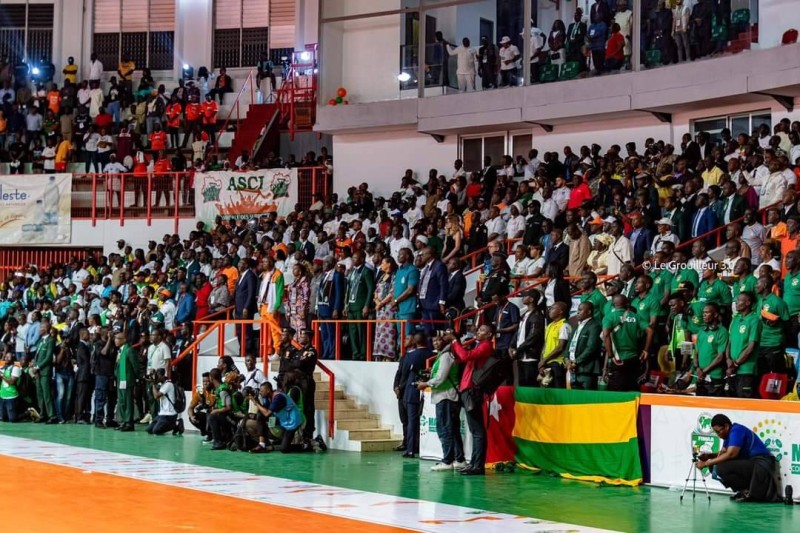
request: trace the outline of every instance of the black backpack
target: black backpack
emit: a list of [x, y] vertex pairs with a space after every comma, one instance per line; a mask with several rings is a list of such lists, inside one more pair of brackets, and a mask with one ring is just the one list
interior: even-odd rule
[[168, 394], [166, 397], [167, 399], [172, 405], [177, 414], [180, 414], [184, 412], [187, 406], [186, 401], [185, 391], [183, 387], [176, 381], [173, 385], [175, 393], [175, 401], [174, 403], [170, 400]]
[[486, 360], [482, 366], [473, 370], [472, 379], [472, 385], [486, 395], [492, 395], [510, 376], [509, 369], [510, 371], [509, 359], [495, 352], [490, 358]]

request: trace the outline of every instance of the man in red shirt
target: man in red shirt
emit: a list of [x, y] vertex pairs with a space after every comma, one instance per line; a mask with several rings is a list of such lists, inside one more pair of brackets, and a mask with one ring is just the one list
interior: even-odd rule
[[218, 105], [213, 99], [212, 94], [206, 94], [206, 101], [202, 106], [202, 118], [204, 130], [208, 133], [211, 143], [216, 145], [216, 128]]
[[476, 333], [478, 344], [472, 349], [467, 349], [451, 334], [445, 339], [451, 342], [451, 350], [455, 357], [456, 361], [466, 365], [463, 372], [459, 388], [461, 399], [465, 407], [467, 422], [473, 441], [472, 454], [469, 466], [462, 471], [462, 475], [484, 475], [487, 449], [487, 437], [485, 425], [483, 418], [483, 404], [484, 396], [482, 392], [474, 387], [472, 379], [474, 371], [482, 367], [495, 351], [492, 342], [494, 334], [494, 327], [490, 324], [483, 324]]
[[202, 114], [202, 105], [197, 101], [197, 97], [192, 96], [186, 106], [185, 114], [186, 121], [184, 129], [184, 135], [181, 146], [181, 149], [185, 148], [190, 139], [194, 137], [194, 134], [198, 127]]
[[105, 108], [101, 107], [98, 114], [94, 120], [95, 125], [100, 129], [105, 129], [110, 131], [113, 123], [113, 117], [110, 113], [106, 112]]
[[[168, 210], [170, 207], [170, 196], [171, 184], [174, 178], [170, 173], [172, 169], [171, 163], [163, 151], [154, 152], [155, 161], [154, 162], [154, 173], [153, 188], [155, 192], [155, 196], [154, 207], [158, 207], [163, 193], [165, 200], [165, 205]], [[161, 128], [157, 125], [159, 129]]]
[[612, 33], [607, 42], [606, 46], [605, 71], [619, 70], [623, 66], [625, 57], [624, 55], [625, 39], [620, 30], [620, 26], [616, 23], [612, 23], [611, 28]]
[[580, 208], [584, 201], [592, 199], [592, 193], [587, 183], [585, 182], [582, 171], [576, 170], [573, 175], [573, 186], [566, 209], [576, 209]]
[[179, 130], [181, 125], [181, 117], [183, 110], [181, 105], [178, 101], [177, 95], [173, 94], [170, 102], [167, 106], [165, 112], [167, 122], [167, 126], [170, 137], [170, 148], [176, 148], [179, 146], [178, 139]]
[[162, 131], [160, 123], [155, 123], [152, 132], [149, 136], [149, 142], [151, 151], [154, 156], [158, 153], [166, 150], [166, 144], [167, 138], [166, 133]]

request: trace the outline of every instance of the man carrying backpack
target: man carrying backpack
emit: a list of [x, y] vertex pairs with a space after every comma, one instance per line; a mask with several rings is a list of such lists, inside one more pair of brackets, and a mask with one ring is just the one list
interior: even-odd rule
[[173, 430], [173, 434], [182, 434], [184, 430], [183, 422], [179, 417], [179, 411], [181, 411], [181, 405], [185, 408], [185, 397], [182, 403], [178, 401], [178, 397], [176, 387], [166, 376], [166, 370], [162, 368], [155, 371], [152, 381], [149, 381], [153, 396], [159, 403], [158, 415], [153, 420], [148, 427], [146, 431], [150, 434], [161, 435]]
[[458, 397], [458, 385], [460, 378], [460, 368], [443, 337], [437, 336], [432, 341], [434, 349], [438, 354], [431, 370], [431, 378], [426, 382], [420, 382], [417, 386], [421, 392], [429, 386], [431, 390], [431, 403], [435, 405], [437, 434], [442, 446], [442, 461], [432, 466], [430, 471], [459, 471], [466, 467], [460, 424], [460, 405]]

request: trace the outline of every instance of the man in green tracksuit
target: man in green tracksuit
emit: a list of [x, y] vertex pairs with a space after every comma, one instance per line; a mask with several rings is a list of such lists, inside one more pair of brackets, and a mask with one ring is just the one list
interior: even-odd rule
[[[368, 319], [375, 288], [374, 273], [364, 264], [365, 256], [363, 250], [356, 250], [352, 257], [352, 269], [347, 281], [346, 302], [346, 319], [351, 320], [359, 320]], [[347, 328], [350, 341], [352, 360], [366, 361], [366, 323], [350, 323]]]
[[53, 403], [52, 388], [54, 364], [55, 339], [50, 333], [50, 322], [46, 320], [41, 320], [40, 331], [41, 336], [36, 346], [36, 352], [34, 362], [37, 402], [40, 409], [41, 417], [38, 422], [45, 422], [49, 424], [54, 424], [59, 421], [55, 416], [55, 412]]
[[117, 363], [116, 368], [116, 375], [118, 379], [118, 399], [117, 404], [119, 408], [121, 426], [119, 431], [134, 431], [134, 426], [133, 421], [134, 417], [133, 394], [138, 372], [138, 363], [136, 355], [133, 349], [127, 344], [126, 335], [121, 332], [115, 334], [114, 341], [118, 349]]

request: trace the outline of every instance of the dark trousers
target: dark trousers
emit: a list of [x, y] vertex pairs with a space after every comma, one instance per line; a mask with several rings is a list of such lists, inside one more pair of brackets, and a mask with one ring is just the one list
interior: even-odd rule
[[120, 423], [124, 424], [133, 425], [134, 421], [134, 396], [132, 388], [133, 382], [128, 382], [128, 387], [125, 389], [118, 388], [117, 401], [119, 408]]
[[552, 380], [548, 388], [559, 388], [563, 389], [566, 388], [566, 370], [563, 364], [557, 363], [555, 362], [547, 364], [545, 368], [550, 369], [551, 371]]
[[91, 382], [87, 381], [78, 381], [76, 388], [75, 415], [78, 421], [83, 420], [88, 421], [90, 417], [89, 406], [92, 391]]
[[472, 437], [472, 453], [469, 467], [476, 470], [485, 470], [487, 447], [487, 436], [483, 413], [482, 405], [477, 405], [475, 409], [466, 412], [468, 428]]
[[743, 375], [737, 374], [734, 380], [734, 384], [735, 396], [739, 398], [756, 398], [756, 391], [754, 390], [755, 376], [752, 374], [747, 374]]
[[712, 378], [710, 382], [702, 381], [697, 380], [696, 391], [697, 396], [710, 396], [714, 397], [723, 395], [724, 387], [724, 382], [722, 378]]
[[598, 73], [605, 71], [605, 50], [591, 50], [592, 61], [595, 68]]
[[747, 490], [750, 488], [751, 481], [755, 467], [752, 457], [749, 459], [735, 459], [722, 462], [715, 466], [716, 474], [724, 485], [736, 492]]
[[[431, 338], [434, 332], [443, 329], [445, 325], [443, 316], [438, 308], [436, 309], [422, 309], [421, 316], [423, 321], [423, 328], [428, 338]], [[431, 324], [429, 321], [439, 321]]]
[[233, 92], [232, 88], [228, 87], [220, 88], [211, 89], [208, 94], [211, 95], [212, 99], [217, 95], [220, 103], [220, 104], [224, 104], [224, 95], [227, 93], [231, 93]]
[[464, 462], [464, 456], [463, 443], [460, 430], [460, 405], [458, 401], [442, 400], [435, 405], [436, 413], [436, 426], [437, 432], [442, 448], [442, 463], [447, 464], [451, 464], [454, 462]]
[[190, 423], [197, 428], [204, 437], [207, 433], [208, 417], [206, 412], [198, 412], [193, 414], [195, 420], [190, 419]]
[[501, 70], [500, 75], [501, 79], [500, 86], [517, 86], [517, 73], [518, 69], [514, 68], [514, 69]]
[[419, 446], [420, 418], [420, 412], [421, 404], [414, 402], [404, 402], [408, 417], [408, 422], [407, 433], [405, 443], [407, 449], [407, 453], [415, 453]]
[[798, 348], [798, 334], [800, 334], [800, 316], [796, 315], [790, 317], [786, 324], [786, 343], [787, 347]]
[[597, 390], [598, 376], [594, 374], [576, 374], [575, 379], [571, 385], [572, 389], [585, 390]]
[[[350, 323], [348, 326], [348, 332], [351, 349], [351, 360], [366, 361], [366, 324], [362, 323]], [[363, 320], [362, 308], [348, 308], [348, 319], [355, 320]]]
[[[405, 445], [407, 441], [408, 437], [408, 414], [406, 404], [402, 398], [398, 398], [398, 408], [399, 416], [402, 426], [402, 430], [403, 444]], [[412, 448], [407, 451], [414, 451]]]
[[[321, 323], [319, 326], [322, 348], [320, 354], [323, 359], [333, 359], [335, 355], [335, 324], [331, 323]], [[332, 313], [329, 311], [323, 311], [321, 306], [319, 317], [320, 320], [328, 320], [332, 319]]]
[[213, 439], [213, 444], [216, 445], [224, 444], [228, 441], [229, 428], [230, 426], [227, 419], [227, 414], [213, 414], [208, 416], [208, 423]]
[[303, 443], [294, 444], [293, 442], [297, 429], [290, 430], [284, 430], [279, 450], [283, 453], [287, 453], [308, 451], [312, 451], [312, 448]]
[[97, 375], [95, 378], [95, 386], [94, 390], [95, 398], [95, 423], [103, 423], [104, 421], [113, 421], [116, 404], [116, 397], [113, 385], [113, 379], [109, 376], [103, 376]]
[[624, 360], [621, 366], [611, 363], [609, 365], [608, 391], [628, 392], [639, 391], [638, 378], [641, 372], [640, 363], [639, 358], [635, 357], [630, 359]]
[[526, 361], [519, 360], [517, 364], [518, 376], [518, 386], [523, 387], [538, 387], [537, 377], [538, 375], [538, 360]]
[[157, 435], [161, 435], [175, 429], [176, 427], [178, 416], [174, 415], [167, 416], [163, 415], [158, 415], [153, 420], [148, 427], [146, 431], [151, 434]]
[[304, 439], [312, 439], [315, 429], [315, 400], [316, 384], [312, 376], [304, 381], [302, 386], [303, 396], [303, 412], [305, 419], [305, 424], [302, 432]]
[[17, 397], [12, 399], [4, 399], [0, 400], [0, 419], [4, 422], [16, 422], [17, 420], [15, 405], [18, 399]]

